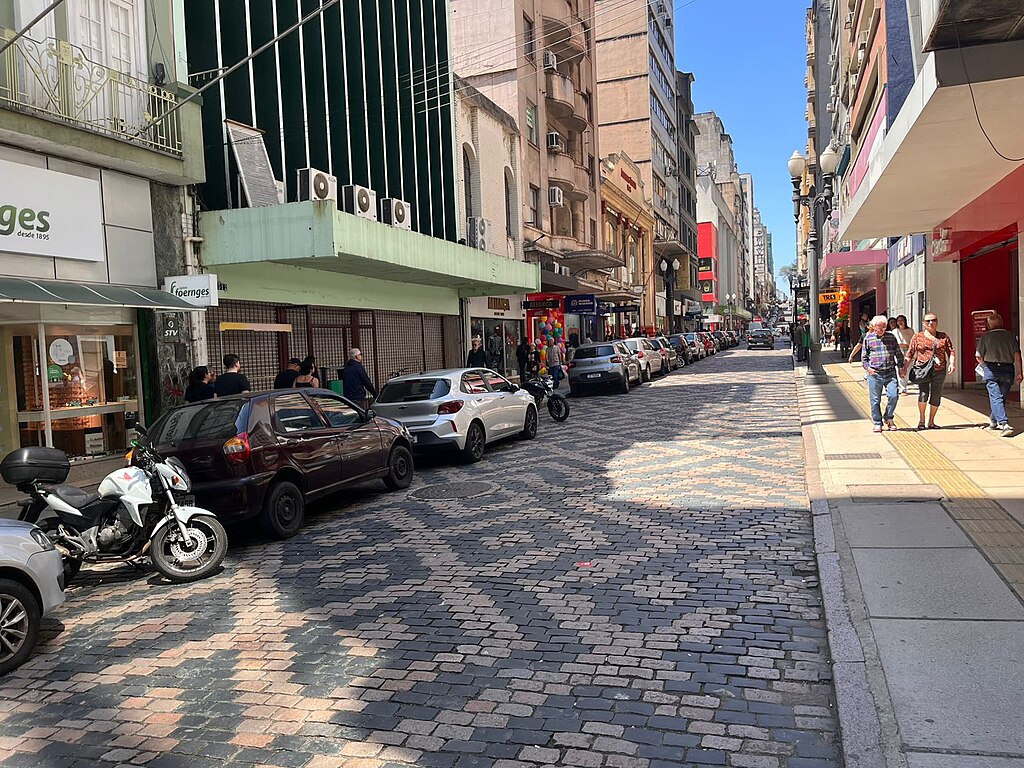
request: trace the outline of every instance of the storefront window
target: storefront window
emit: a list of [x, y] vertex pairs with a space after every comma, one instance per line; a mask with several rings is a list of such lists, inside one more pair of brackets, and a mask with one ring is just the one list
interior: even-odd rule
[[46, 431], [44, 381], [49, 400], [52, 445], [73, 457], [98, 456], [125, 451], [138, 417], [138, 389], [135, 335], [132, 326], [48, 326], [44, 328], [44, 350], [40, 351], [38, 326], [14, 328], [10, 338], [13, 366], [19, 439], [22, 447], [46, 444]]
[[508, 377], [518, 376], [518, 371], [516, 356], [516, 347], [524, 334], [523, 321], [491, 318], [471, 318], [471, 337], [480, 337], [487, 356], [489, 368]]

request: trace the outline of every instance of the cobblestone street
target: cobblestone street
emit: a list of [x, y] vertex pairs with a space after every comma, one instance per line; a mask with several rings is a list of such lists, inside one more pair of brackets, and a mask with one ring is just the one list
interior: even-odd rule
[[573, 400], [570, 420], [558, 425], [543, 415], [537, 440], [490, 446], [484, 462], [469, 467], [429, 460], [408, 491], [388, 495], [376, 486], [354, 490], [317, 507], [300, 536], [280, 544], [252, 539], [235, 544], [220, 576], [181, 588], [125, 567], [83, 573], [30, 663], [0, 681], [0, 764], [7, 766], [127, 765], [172, 766], [248, 765], [371, 768], [387, 766], [661, 768], [716, 764], [744, 768], [815, 768], [840, 765], [831, 683], [805, 487], [799, 416], [788, 350], [754, 352], [738, 349], [709, 359], [623, 396], [599, 395]]

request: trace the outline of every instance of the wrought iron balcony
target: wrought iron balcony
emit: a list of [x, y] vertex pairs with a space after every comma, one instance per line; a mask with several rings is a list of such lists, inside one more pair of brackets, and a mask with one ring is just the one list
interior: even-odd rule
[[[66, 41], [50, 38], [40, 41], [23, 36], [0, 55], [0, 107], [38, 115], [51, 120], [172, 155], [181, 157], [182, 147], [180, 116], [176, 113], [151, 126], [148, 121], [172, 107], [178, 96], [163, 88], [90, 61], [81, 49]], [[14, 31], [0, 27], [0, 42], [12, 39]]]

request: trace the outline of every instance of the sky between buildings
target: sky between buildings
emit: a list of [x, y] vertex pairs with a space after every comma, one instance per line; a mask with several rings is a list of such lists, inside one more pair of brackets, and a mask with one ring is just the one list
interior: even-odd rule
[[807, 141], [805, 76], [806, 72], [805, 18], [808, 0], [667, 0], [676, 6], [676, 68], [695, 73], [694, 98], [696, 111], [717, 111], [730, 134], [740, 171], [754, 174], [755, 202], [773, 236], [773, 249], [776, 271], [795, 260], [796, 239], [792, 205], [792, 187], [785, 164], [795, 148], [805, 153]]

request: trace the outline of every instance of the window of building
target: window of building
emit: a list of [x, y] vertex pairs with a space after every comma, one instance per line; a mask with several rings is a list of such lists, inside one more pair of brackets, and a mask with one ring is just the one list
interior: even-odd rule
[[588, 89], [582, 95], [586, 111], [588, 122], [592, 125], [594, 121], [593, 117], [592, 98], [591, 93]]
[[588, 154], [588, 159], [586, 168], [589, 179], [590, 189], [596, 189], [596, 176], [597, 174], [595, 162], [595, 158], [593, 154]]
[[530, 185], [528, 198], [529, 220], [528, 222], [539, 229], [541, 224], [539, 213], [540, 207], [540, 189], [534, 185]]
[[539, 145], [539, 131], [537, 123], [537, 106], [531, 102], [527, 102], [526, 107], [526, 115], [527, 137], [529, 142], [535, 145]]
[[473, 175], [472, 162], [468, 151], [464, 146], [463, 151], [464, 194], [466, 214], [467, 218], [475, 216], [475, 211], [473, 203]]
[[595, 219], [590, 219], [590, 242], [589, 244], [592, 249], [597, 249], [597, 223]]
[[524, 23], [524, 52], [527, 59], [532, 62], [535, 62], [536, 56], [536, 32], [534, 22], [528, 17], [524, 15], [523, 21]]

